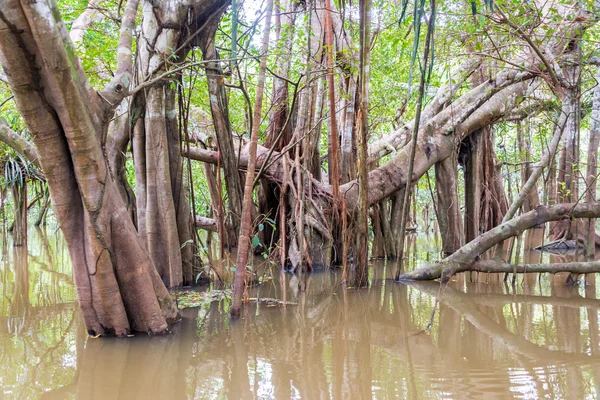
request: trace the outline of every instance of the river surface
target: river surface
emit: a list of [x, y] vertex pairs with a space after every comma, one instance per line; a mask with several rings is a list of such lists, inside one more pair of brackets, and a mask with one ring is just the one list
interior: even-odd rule
[[[519, 278], [514, 286], [494, 276], [464, 276], [441, 290], [438, 283], [401, 284], [393, 282], [394, 265], [375, 261], [371, 270], [371, 287], [359, 290], [342, 290], [339, 270], [308, 274], [304, 293], [299, 288], [297, 276], [276, 273], [274, 279], [250, 289], [251, 298], [276, 298], [296, 303], [284, 307], [267, 302], [250, 303], [239, 321], [228, 320], [229, 299], [182, 310], [183, 318], [170, 335], [159, 337], [138, 336], [128, 339], [88, 338], [77, 306], [68, 253], [60, 234], [51, 228], [30, 232], [29, 250], [3, 246], [0, 268], [0, 399], [212, 399], [225, 398], [286, 399], [290, 398], [319, 399], [399, 398], [416, 399], [596, 398], [600, 392], [599, 293], [595, 285], [565, 286], [562, 280], [551, 276]], [[413, 239], [410, 265], [424, 265], [438, 258], [436, 238], [421, 234]], [[530, 262], [539, 262], [540, 253], [526, 252], [521, 256]]]

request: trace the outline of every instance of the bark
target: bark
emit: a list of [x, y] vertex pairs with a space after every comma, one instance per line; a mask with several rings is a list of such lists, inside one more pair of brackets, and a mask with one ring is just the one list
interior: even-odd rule
[[256, 165], [257, 146], [263, 97], [264, 93], [265, 78], [270, 29], [273, 6], [273, 0], [268, 0], [261, 52], [262, 53], [258, 75], [254, 115], [254, 121], [249, 148], [249, 153], [248, 170], [246, 174], [246, 181], [244, 189], [244, 201], [242, 211], [238, 244], [238, 251], [236, 265], [236, 270], [233, 289], [233, 301], [231, 309], [231, 314], [232, 318], [239, 318], [241, 313], [242, 296], [244, 292], [246, 281], [246, 267], [250, 242], [250, 237], [252, 220], [251, 215], [253, 205], [252, 198]]
[[[290, 142], [292, 132], [291, 115], [293, 111], [289, 109], [289, 87], [288, 80], [293, 51], [293, 43], [295, 35], [296, 9], [298, 3], [294, 1], [285, 1], [275, 3], [275, 17], [276, 43], [281, 43], [274, 51], [278, 56], [275, 62], [275, 75], [273, 79], [273, 91], [271, 105], [271, 109], [269, 113], [269, 125], [266, 132], [265, 147], [279, 151]], [[266, 217], [273, 219], [278, 226], [287, 221], [279, 222], [279, 215], [277, 211], [280, 202], [279, 186], [262, 178], [258, 194], [259, 204], [259, 212]], [[262, 243], [270, 250], [279, 239], [279, 231], [275, 229], [269, 224], [265, 224], [262, 233], [263, 238]]]
[[123, 101], [117, 109], [115, 118], [110, 122], [104, 145], [106, 155], [112, 176], [114, 176], [119, 192], [124, 200], [132, 220], [137, 227], [137, 222], [136, 199], [135, 194], [128, 182], [126, 174], [126, 160], [127, 148], [130, 142], [131, 124], [129, 105], [127, 101]]
[[465, 213], [464, 217], [465, 237], [466, 241], [469, 242], [479, 236], [481, 219], [480, 215], [481, 209], [482, 185], [482, 171], [481, 167], [484, 155], [483, 148], [484, 132], [479, 130], [468, 137], [463, 143], [462, 148], [465, 155], [463, 160], [465, 189]]
[[[562, 85], [560, 92], [563, 97], [563, 103], [566, 103], [565, 107], [569, 107], [570, 117], [567, 121], [563, 133], [561, 150], [557, 173], [558, 201], [563, 202], [571, 202], [579, 198], [578, 172], [579, 166], [579, 141], [581, 110], [580, 105], [580, 78], [581, 70], [580, 63], [581, 57], [580, 42], [580, 32], [569, 42], [570, 52], [566, 55], [575, 61], [574, 65], [567, 66], [561, 71]], [[566, 220], [553, 224], [551, 230], [555, 240], [561, 239], [568, 240], [579, 234], [576, 228], [571, 226]]]
[[109, 170], [101, 145], [101, 139], [106, 129], [115, 104], [122, 99], [131, 81], [132, 68], [131, 51], [131, 32], [134, 26], [137, 1], [128, 2], [124, 13], [119, 51], [117, 74], [105, 89], [97, 94], [86, 79], [55, 5], [46, 1], [24, 5], [14, 0], [6, 0], [0, 12], [0, 61], [5, 69], [19, 109], [24, 118], [39, 153], [39, 159], [49, 185], [55, 213], [69, 248], [78, 298], [89, 334], [112, 334], [123, 336], [132, 331], [163, 333], [168, 330], [168, 322], [177, 319], [177, 311], [151, 260], [145, 251]]
[[217, 223], [215, 219], [200, 216], [196, 216], [195, 222], [195, 226], [198, 228], [214, 232], [217, 232]]
[[[174, 87], [167, 82], [158, 81], [141, 91], [136, 89], [137, 94], [133, 102], [140, 101], [143, 105], [143, 114], [135, 127], [133, 147], [136, 171], [138, 230], [145, 241], [146, 247], [166, 284], [171, 288], [192, 281], [196, 262], [192, 219], [187, 190], [184, 184], [181, 151], [181, 137], [177, 120], [177, 109]], [[162, 76], [171, 62], [184, 58], [189, 48], [188, 42], [198, 36], [198, 31], [209, 35], [209, 27], [221, 18], [225, 1], [220, 0], [198, 3], [184, 0], [176, 4], [153, 4], [147, 1], [143, 2], [142, 41], [148, 45], [140, 46], [138, 76], [143, 80], [138, 87], [149, 84], [155, 76]], [[188, 37], [188, 29], [198, 29]], [[194, 12], [191, 20], [187, 17], [190, 10]]]
[[597, 218], [600, 214], [600, 202], [592, 203], [564, 203], [551, 206], [539, 206], [535, 209], [503, 223], [468, 243], [452, 255], [435, 265], [412, 271], [400, 276], [399, 280], [428, 280], [441, 278], [446, 281], [459, 270], [465, 270], [484, 252], [507, 239], [516, 236], [537, 225], [552, 221], [569, 220], [575, 218]]
[[489, 273], [551, 273], [568, 272], [576, 274], [584, 274], [600, 272], [600, 262], [595, 261], [591, 262], [574, 262], [562, 263], [540, 264], [518, 264], [504, 263], [493, 260], [480, 260], [469, 266], [457, 269], [456, 273], [467, 271], [473, 271]]
[[334, 206], [337, 209], [340, 205], [340, 189], [339, 158], [339, 136], [337, 126], [337, 117], [335, 99], [335, 82], [333, 53], [334, 49], [333, 36], [332, 9], [331, 0], [325, 0], [325, 32], [326, 56], [328, 73], [327, 76], [329, 95], [329, 183], [332, 187]]

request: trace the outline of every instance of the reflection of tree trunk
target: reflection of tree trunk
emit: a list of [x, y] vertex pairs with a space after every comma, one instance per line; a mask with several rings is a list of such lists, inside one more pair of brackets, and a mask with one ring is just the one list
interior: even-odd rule
[[20, 182], [13, 182], [11, 189], [13, 204], [14, 221], [12, 230], [13, 242], [13, 246], [18, 246], [27, 247], [27, 182], [18, 183]]
[[29, 295], [30, 289], [28, 260], [26, 247], [13, 247], [13, 254], [14, 276], [14, 289], [13, 300], [10, 306], [9, 317], [15, 322], [12, 326], [12, 334], [20, 334], [24, 328], [27, 321], [30, 306]]
[[[455, 290], [451, 287], [447, 286], [439, 298], [439, 300], [462, 315], [468, 321], [478, 330], [495, 339], [499, 340], [506, 346], [509, 351], [520, 354], [538, 362], [544, 362], [554, 366], [557, 362], [580, 361], [583, 359], [594, 360], [594, 356], [588, 356], [576, 349], [571, 353], [563, 351], [554, 350], [550, 350], [528, 341], [522, 337], [511, 333], [484, 313], [480, 311], [473, 305], [469, 296]], [[431, 282], [420, 282], [410, 284], [420, 291], [437, 297], [439, 293], [439, 285]], [[579, 329], [582, 328], [578, 325], [572, 329]]]
[[239, 398], [251, 398], [252, 396], [248, 373], [248, 353], [245, 335], [245, 328], [242, 321], [241, 325], [237, 323], [230, 326], [230, 330], [232, 338], [234, 351], [233, 367], [231, 370], [231, 382], [229, 387], [230, 395]]

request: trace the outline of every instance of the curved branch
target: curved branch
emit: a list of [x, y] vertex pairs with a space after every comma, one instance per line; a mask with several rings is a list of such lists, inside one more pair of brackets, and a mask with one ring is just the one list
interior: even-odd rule
[[4, 119], [0, 118], [0, 141], [12, 148], [39, 169], [41, 170], [41, 166], [39, 162], [39, 155], [37, 150], [34, 145], [29, 142], [20, 135], [13, 131]]

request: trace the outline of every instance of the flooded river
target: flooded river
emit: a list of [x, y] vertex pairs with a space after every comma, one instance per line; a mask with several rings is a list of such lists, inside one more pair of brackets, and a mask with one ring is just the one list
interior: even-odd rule
[[[4, 245], [0, 270], [0, 399], [179, 399], [206, 398], [309, 399], [400, 398], [415, 399], [596, 398], [600, 392], [600, 339], [598, 323], [599, 293], [595, 285], [568, 287], [549, 276], [521, 278], [514, 287], [488, 276], [464, 277], [440, 290], [438, 283], [401, 284], [393, 282], [394, 265], [376, 262], [371, 270], [371, 288], [361, 290], [342, 290], [339, 270], [308, 274], [305, 293], [298, 290], [298, 278], [287, 273], [250, 290], [250, 297], [284, 299], [295, 304], [284, 307], [262, 302], [250, 304], [239, 321], [228, 320], [229, 299], [211, 303], [199, 308], [182, 310], [183, 320], [175, 326], [173, 334], [162, 337], [139, 336], [128, 339], [88, 338], [77, 307], [68, 254], [60, 234], [52, 229], [30, 232], [29, 251]], [[434, 237], [419, 236], [411, 257], [412, 265], [423, 265], [438, 258]], [[539, 253], [524, 253], [524, 257], [539, 257]]]

